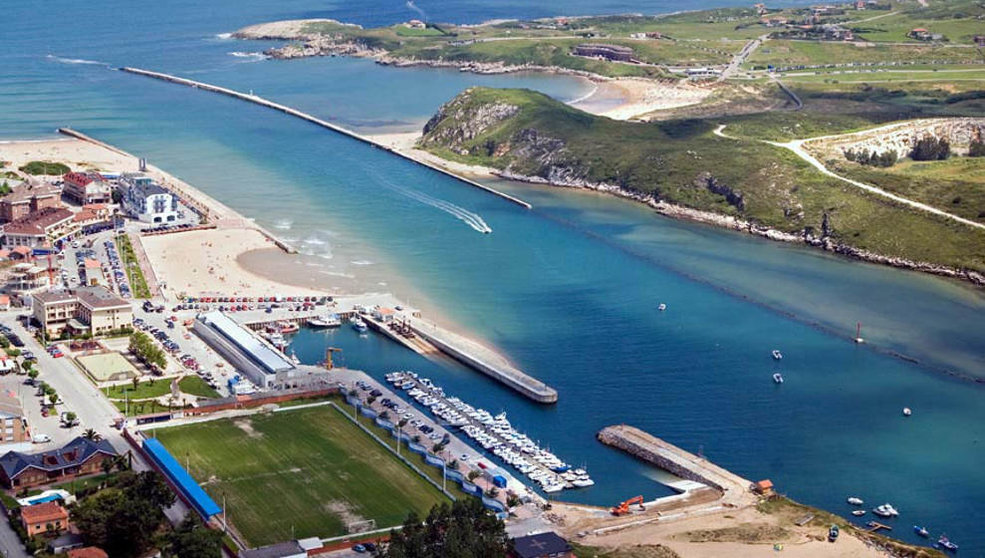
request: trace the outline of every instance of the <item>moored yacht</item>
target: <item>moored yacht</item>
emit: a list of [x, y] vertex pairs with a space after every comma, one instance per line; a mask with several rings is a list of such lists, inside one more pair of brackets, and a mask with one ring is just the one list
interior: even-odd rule
[[784, 381], [783, 377], [781, 373], [778, 372], [773, 374], [773, 381], [777, 384], [782, 384]]
[[314, 328], [327, 328], [338, 327], [342, 324], [340, 319], [336, 313], [324, 316], [314, 316], [306, 320], [307, 325]]
[[879, 506], [873, 509], [873, 513], [881, 517], [895, 517], [899, 515], [899, 513], [891, 504], [887, 503]]
[[781, 360], [783, 357], [781, 352], [777, 349], [773, 349], [771, 353], [772, 354], [772, 358], [776, 360]]
[[358, 333], [363, 333], [368, 331], [368, 327], [364, 321], [360, 317], [355, 317], [352, 321], [352, 326]]

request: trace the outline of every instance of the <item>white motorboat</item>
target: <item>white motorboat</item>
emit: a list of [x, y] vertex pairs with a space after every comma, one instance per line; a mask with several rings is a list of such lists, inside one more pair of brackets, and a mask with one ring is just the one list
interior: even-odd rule
[[863, 500], [857, 497], [850, 497], [847, 499], [847, 503], [854, 505], [860, 506], [864, 504]]
[[368, 327], [364, 321], [360, 318], [356, 317], [352, 322], [352, 326], [358, 333], [363, 333], [368, 331]]
[[773, 349], [771, 353], [773, 358], [776, 360], [781, 360], [783, 357], [781, 352], [777, 349]]
[[891, 504], [887, 503], [879, 506], [873, 509], [873, 513], [881, 517], [895, 517], [899, 515], [899, 513]]
[[784, 381], [783, 377], [781, 373], [778, 372], [773, 374], [773, 381], [777, 384], [782, 384]]
[[902, 411], [903, 416], [908, 417], [912, 415], [912, 410], [908, 407], [904, 407]]
[[338, 327], [341, 325], [341, 321], [337, 315], [333, 314], [325, 316], [315, 316], [306, 320], [306, 325], [315, 328], [327, 328]]
[[658, 310], [660, 311], [664, 311], [667, 309], [667, 305], [665, 303], [661, 303], [660, 305], [659, 303]]
[[866, 510], [858, 509], [860, 510], [855, 510], [851, 512], [853, 516], [860, 517], [866, 514]]

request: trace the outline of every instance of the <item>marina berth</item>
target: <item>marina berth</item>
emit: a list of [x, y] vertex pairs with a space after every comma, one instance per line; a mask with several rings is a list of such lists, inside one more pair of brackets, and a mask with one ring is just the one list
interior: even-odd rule
[[463, 434], [474, 442], [538, 484], [543, 492], [550, 494], [567, 489], [592, 487], [596, 483], [583, 468], [574, 468], [553, 453], [541, 447], [527, 436], [513, 427], [505, 412], [494, 415], [485, 409], [474, 407], [455, 396], [449, 396], [429, 379], [408, 371], [398, 371], [386, 375], [386, 381], [392, 384], [449, 426], [459, 428]]

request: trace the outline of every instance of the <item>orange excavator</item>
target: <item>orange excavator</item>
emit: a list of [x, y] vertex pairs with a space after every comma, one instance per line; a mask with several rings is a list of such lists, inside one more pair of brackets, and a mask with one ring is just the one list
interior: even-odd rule
[[630, 514], [630, 506], [634, 504], [638, 504], [640, 512], [645, 510], [643, 503], [644, 501], [643, 496], [637, 496], [621, 503], [617, 506], [611, 508], [612, 515], [619, 516]]

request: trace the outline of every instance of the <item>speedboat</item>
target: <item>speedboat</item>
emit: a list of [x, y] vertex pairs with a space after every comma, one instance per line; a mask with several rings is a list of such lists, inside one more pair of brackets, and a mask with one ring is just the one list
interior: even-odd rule
[[924, 527], [923, 527], [915, 525], [913, 527], [914, 532], [918, 535], [922, 537], [927, 538], [929, 537], [929, 531]]
[[352, 327], [358, 332], [363, 333], [368, 331], [368, 327], [365, 322], [361, 319], [357, 317], [352, 322]]
[[661, 303], [660, 305], [659, 303], [658, 310], [660, 311], [664, 311], [667, 309], [667, 305], [665, 303]]
[[781, 360], [783, 357], [781, 352], [777, 349], [773, 349], [771, 353], [773, 358], [776, 360]]
[[851, 512], [853, 516], [860, 517], [866, 514], [866, 510], [858, 509], [860, 510], [855, 510]]
[[907, 417], [911, 416], [912, 412], [912, 410], [908, 407], [904, 407], [902, 411], [903, 416]]
[[783, 377], [781, 373], [778, 372], [773, 374], [773, 381], [778, 384], [782, 384], [784, 381]]
[[942, 534], [937, 541], [937, 545], [947, 550], [954, 551], [958, 551], [958, 545], [950, 541], [947, 536]]
[[881, 517], [895, 517], [899, 515], [899, 513], [891, 504], [887, 503], [876, 507], [877, 508], [872, 509], [873, 513]]
[[850, 497], [847, 499], [847, 503], [859, 506], [864, 504], [863, 500], [857, 497]]

